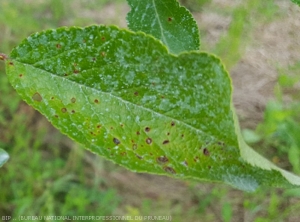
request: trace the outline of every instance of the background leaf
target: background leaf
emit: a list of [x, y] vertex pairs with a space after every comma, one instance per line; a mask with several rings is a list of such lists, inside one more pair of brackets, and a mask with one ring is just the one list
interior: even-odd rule
[[128, 27], [134, 31], [142, 31], [155, 37], [163, 42], [167, 47], [171, 53], [177, 54], [184, 51], [198, 50], [200, 45], [199, 31], [196, 22], [190, 12], [185, 8], [180, 6], [176, 0], [167, 0], [163, 1], [159, 0], [127, 0], [132, 10], [127, 14]]
[[290, 0], [293, 2], [299, 6], [300, 6], [300, 0]]
[[262, 169], [257, 166], [270, 164], [262, 157], [254, 155], [252, 150], [248, 151], [254, 159], [250, 164], [241, 159], [239, 146], [243, 146], [237, 136], [234, 115], [231, 108], [231, 80], [218, 58], [206, 53], [194, 52], [181, 54], [177, 56], [171, 55], [159, 41], [143, 33], [134, 33], [114, 27], [91, 26], [84, 29], [76, 28], [62, 28], [33, 34], [10, 53], [11, 60], [6, 61], [7, 72], [10, 82], [26, 102], [41, 112], [61, 131], [93, 151], [117, 163], [135, 171], [169, 175], [179, 178], [192, 178], [225, 182], [243, 190], [254, 191], [259, 185], [292, 186], [275, 167]]
[[7, 152], [0, 148], [0, 167], [1, 167], [6, 163], [9, 158], [9, 156]]

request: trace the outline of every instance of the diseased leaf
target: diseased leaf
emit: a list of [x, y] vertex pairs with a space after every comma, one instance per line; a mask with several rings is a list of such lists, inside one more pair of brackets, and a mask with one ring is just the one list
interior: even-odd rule
[[156, 38], [161, 40], [167, 47], [171, 53], [177, 54], [186, 51], [199, 50], [200, 42], [199, 31], [196, 22], [190, 12], [185, 8], [180, 6], [177, 0], [131, 0], [127, 0], [132, 10], [127, 14], [128, 27], [134, 31], [142, 31], [148, 34], [152, 35]]
[[62, 132], [85, 146], [92, 151], [134, 171], [168, 175], [178, 178], [191, 178], [214, 181], [222, 181], [244, 190], [253, 191], [260, 185], [289, 187], [300, 184], [299, 178], [278, 168], [257, 154], [244, 143], [241, 137], [231, 100], [231, 80], [218, 58], [203, 52], [184, 53], [177, 56], [169, 54], [165, 46], [151, 36], [140, 32], [134, 33], [114, 27], [91, 26], [84, 29], [76, 28], [62, 28], [33, 34], [12, 51], [6, 62], [7, 74], [12, 85], [26, 102], [41, 112]]
[[1, 167], [6, 163], [9, 158], [9, 156], [7, 152], [0, 148], [0, 167]]

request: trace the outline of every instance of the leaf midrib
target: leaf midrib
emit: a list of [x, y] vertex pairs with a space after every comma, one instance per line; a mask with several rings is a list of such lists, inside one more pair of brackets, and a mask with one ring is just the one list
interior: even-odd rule
[[182, 124], [186, 127], [196, 132], [201, 135], [206, 135], [207, 137], [211, 137], [215, 139], [217, 139], [217, 137], [216, 136], [205, 132], [200, 129], [198, 129], [191, 125], [183, 121], [167, 115], [164, 115], [156, 111], [150, 109], [131, 102], [123, 99], [123, 98], [116, 96], [108, 92], [105, 92], [98, 89], [93, 88], [90, 86], [85, 85], [72, 80], [68, 79], [63, 76], [55, 75], [55, 74], [40, 68], [33, 66], [31, 65], [33, 64], [23, 63], [19, 62], [19, 63], [24, 64], [31, 66], [36, 69], [40, 70], [44, 72], [49, 73], [50, 76], [63, 79], [79, 86], [88, 88], [101, 94], [101, 93], [112, 97], [120, 101], [121, 102], [126, 103], [139, 108], [146, 111], [151, 113], [151, 112], [161, 117], [166, 117], [178, 122]]
[[164, 30], [162, 26], [158, 12], [157, 12], [155, 0], [152, 0], [154, 7], [157, 19], [160, 29], [162, 39], [164, 43], [167, 47], [169, 50], [170, 48], [166, 39], [162, 30]]

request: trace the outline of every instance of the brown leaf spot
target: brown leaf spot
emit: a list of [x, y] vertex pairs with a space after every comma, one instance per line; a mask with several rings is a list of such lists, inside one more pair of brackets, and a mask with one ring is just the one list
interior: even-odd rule
[[150, 127], [146, 127], [145, 130], [146, 132], [150, 132], [151, 128], [150, 130]]
[[100, 100], [96, 99], [93, 101], [98, 104], [100, 102], [98, 101]]
[[79, 72], [79, 70], [74, 70], [73, 72], [74, 74], [78, 74]]
[[138, 96], [139, 93], [137, 91], [133, 93], [135, 94], [133, 95]]
[[65, 112], [66, 114], [67, 110], [66, 108], [62, 108], [61, 110], [64, 114]]
[[156, 160], [158, 164], [162, 164], [162, 165], [167, 163], [169, 161], [167, 157], [165, 156], [159, 156], [161, 157], [157, 157]]
[[113, 142], [117, 145], [121, 143], [120, 142], [117, 138], [113, 138]]
[[75, 112], [75, 110], [70, 111], [74, 114]]
[[176, 171], [171, 167], [166, 166], [162, 168], [164, 169], [164, 171], [171, 174], [176, 174]]
[[223, 142], [218, 142], [218, 145], [223, 146], [225, 146], [225, 143]]
[[163, 145], [165, 145], [169, 143], [169, 140], [165, 140], [164, 142], [163, 140]]
[[143, 157], [137, 154], [136, 153], [136, 157], [139, 159], [143, 159]]
[[171, 123], [172, 128], [174, 125], [175, 127], [175, 122], [173, 120]]
[[168, 17], [168, 22], [172, 22], [173, 20], [173, 18], [172, 17]]
[[76, 102], [76, 98], [73, 97], [71, 100], [72, 103], [75, 103]]
[[61, 44], [56, 44], [56, 48], [59, 49], [62, 47]]
[[138, 135], [140, 135], [140, 132], [138, 131], [135, 133]]
[[205, 148], [203, 149], [203, 153], [205, 156], [209, 156], [210, 154], [210, 153], [207, 148]]
[[23, 76], [23, 74], [19, 74], [19, 77], [22, 78]]

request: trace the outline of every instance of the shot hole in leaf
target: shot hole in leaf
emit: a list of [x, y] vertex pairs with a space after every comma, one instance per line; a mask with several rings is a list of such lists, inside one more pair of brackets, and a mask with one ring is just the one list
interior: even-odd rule
[[133, 150], [136, 150], [137, 148], [137, 144], [133, 144], [132, 147]]
[[157, 157], [156, 160], [158, 164], [162, 164], [162, 165], [167, 163], [169, 161], [167, 157], [165, 156], [159, 156], [161, 157]]
[[42, 96], [37, 92], [33, 94], [32, 99], [37, 102], [41, 102], [42, 100]]
[[146, 141], [147, 144], [151, 144], [152, 143], [152, 139], [151, 138], [147, 138]]

